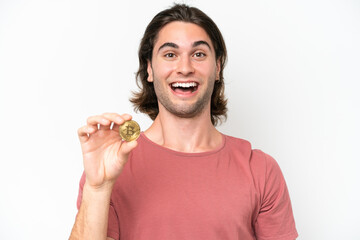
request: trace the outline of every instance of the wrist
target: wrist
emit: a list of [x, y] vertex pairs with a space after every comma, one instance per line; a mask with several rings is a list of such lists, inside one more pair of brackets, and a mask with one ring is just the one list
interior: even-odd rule
[[103, 195], [111, 195], [111, 193], [115, 183], [111, 182], [106, 182], [100, 185], [96, 186], [89, 184], [88, 181], [85, 181], [84, 187], [83, 191], [86, 192], [90, 193], [88, 194]]
[[103, 184], [100, 186], [93, 186], [85, 182], [83, 189], [82, 198], [80, 207], [72, 233], [73, 238], [69, 239], [106, 239], [106, 235], [108, 223], [108, 219], [110, 202], [111, 194], [114, 184], [109, 183]]

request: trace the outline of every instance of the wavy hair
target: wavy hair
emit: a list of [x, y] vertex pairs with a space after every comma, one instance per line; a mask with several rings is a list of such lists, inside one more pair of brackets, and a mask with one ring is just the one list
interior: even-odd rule
[[220, 66], [219, 79], [215, 82], [213, 92], [211, 98], [211, 121], [214, 126], [226, 119], [227, 115], [227, 100], [224, 94], [224, 83], [223, 72], [227, 59], [227, 54], [225, 42], [219, 29], [210, 17], [197, 8], [188, 6], [184, 4], [176, 4], [172, 7], [162, 11], [156, 15], [148, 25], [140, 44], [138, 53], [139, 61], [139, 68], [136, 75], [137, 86], [141, 89], [137, 92], [133, 92], [133, 95], [130, 99], [134, 106], [135, 111], [139, 111], [148, 115], [153, 120], [155, 119], [159, 112], [157, 96], [156, 96], [153, 83], [147, 81], [148, 77], [147, 66], [149, 60], [151, 62], [153, 50], [159, 31], [167, 24], [174, 21], [179, 21], [196, 24], [197, 25], [204, 29], [209, 36], [213, 44], [215, 51], [216, 60], [220, 60]]

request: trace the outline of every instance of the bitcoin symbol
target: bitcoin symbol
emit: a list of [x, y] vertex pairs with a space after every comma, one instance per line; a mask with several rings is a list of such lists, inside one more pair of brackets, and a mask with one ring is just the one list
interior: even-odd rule
[[134, 133], [134, 127], [128, 125], [127, 127], [126, 125], [126, 135], [128, 136], [132, 136]]
[[124, 124], [120, 125], [119, 129], [119, 133], [122, 138], [123, 139], [127, 141], [132, 141], [137, 139], [140, 135], [140, 127], [135, 121], [131, 120], [130, 121], [126, 121]]

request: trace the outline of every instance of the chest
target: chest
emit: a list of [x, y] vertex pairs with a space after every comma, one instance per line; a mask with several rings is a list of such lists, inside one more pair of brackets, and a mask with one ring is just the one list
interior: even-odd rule
[[117, 184], [114, 196], [119, 213], [120, 223], [127, 222], [122, 226], [126, 229], [132, 226], [137, 226], [142, 229], [164, 226], [171, 224], [168, 228], [170, 232], [175, 232], [174, 227], [184, 232], [196, 232], [200, 229], [217, 229], [221, 232], [228, 228], [234, 231], [243, 228], [250, 229], [253, 215], [257, 205], [257, 195], [254, 189], [251, 176], [248, 172], [245, 165], [240, 164], [233, 159], [212, 159], [202, 158], [191, 161], [176, 161], [179, 159], [157, 159], [131, 162], [122, 174]]

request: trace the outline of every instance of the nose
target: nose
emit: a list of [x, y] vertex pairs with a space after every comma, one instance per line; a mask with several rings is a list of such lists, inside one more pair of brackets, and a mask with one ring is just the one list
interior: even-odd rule
[[191, 59], [188, 57], [183, 56], [183, 57], [180, 58], [177, 64], [177, 73], [180, 74], [184, 75], [188, 75], [194, 72], [194, 68], [192, 64]]

